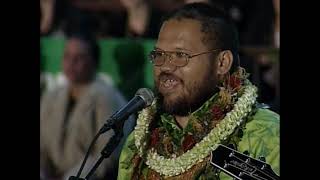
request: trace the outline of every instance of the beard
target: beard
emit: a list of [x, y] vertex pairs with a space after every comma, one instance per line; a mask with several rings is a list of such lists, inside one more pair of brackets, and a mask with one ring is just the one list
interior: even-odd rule
[[[170, 99], [165, 97], [159, 90], [159, 82], [154, 84], [156, 84], [156, 92], [160, 106], [160, 111], [166, 113], [173, 115], [182, 116], [186, 116], [195, 111], [199, 108], [210, 98], [218, 91], [217, 85], [217, 81], [212, 75], [210, 68], [200, 81], [196, 81], [187, 85], [181, 79], [181, 83], [184, 88], [182, 92], [174, 98]], [[167, 73], [160, 73], [159, 78], [164, 75], [167, 76], [174, 76], [173, 74]]]

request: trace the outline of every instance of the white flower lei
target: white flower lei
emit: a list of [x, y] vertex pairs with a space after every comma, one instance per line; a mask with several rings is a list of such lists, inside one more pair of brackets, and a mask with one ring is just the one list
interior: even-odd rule
[[[162, 175], [169, 176], [173, 176], [178, 175], [186, 171], [196, 164], [203, 161], [210, 153], [212, 151], [216, 149], [221, 140], [225, 140], [230, 134], [232, 134], [236, 127], [240, 125], [243, 120], [248, 114], [252, 109], [252, 105], [256, 102], [257, 94], [257, 88], [253, 85], [249, 84], [245, 85], [244, 92], [242, 96], [238, 98], [238, 101], [234, 105], [233, 110], [227, 113], [223, 119], [218, 123], [216, 127], [211, 130], [209, 134], [205, 137], [191, 149], [186, 152], [180, 156], [171, 158], [166, 158], [158, 154], [154, 148], [147, 151], [146, 162], [149, 168], [154, 170]], [[135, 139], [135, 144], [138, 150], [139, 155], [142, 157], [146, 148], [146, 138], [149, 133], [149, 125], [152, 120], [154, 115], [156, 111], [156, 101], [153, 101], [151, 106], [142, 110], [138, 117], [134, 135]]]

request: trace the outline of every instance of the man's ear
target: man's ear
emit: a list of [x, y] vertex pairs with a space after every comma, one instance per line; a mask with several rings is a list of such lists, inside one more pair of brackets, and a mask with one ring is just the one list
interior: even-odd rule
[[233, 61], [233, 55], [231, 51], [230, 50], [226, 50], [221, 52], [220, 53], [217, 58], [217, 74], [219, 75], [223, 75], [229, 72], [230, 69], [232, 65]]

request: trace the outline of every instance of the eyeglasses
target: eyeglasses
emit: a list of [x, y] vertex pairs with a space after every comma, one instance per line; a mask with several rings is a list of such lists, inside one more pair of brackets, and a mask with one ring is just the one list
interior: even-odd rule
[[166, 58], [169, 57], [169, 62], [173, 65], [180, 67], [186, 66], [191, 58], [201, 55], [211, 53], [217, 51], [221, 49], [216, 49], [192, 55], [190, 55], [188, 54], [183, 52], [167, 51], [154, 50], [150, 52], [149, 57], [150, 60], [153, 65], [158, 66], [162, 66], [165, 62]]

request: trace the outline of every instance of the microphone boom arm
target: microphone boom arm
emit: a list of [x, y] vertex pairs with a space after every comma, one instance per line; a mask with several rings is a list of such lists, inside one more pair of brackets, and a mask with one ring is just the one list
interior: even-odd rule
[[[122, 136], [123, 138], [123, 133], [122, 129], [114, 128], [113, 127], [114, 124], [110, 123], [106, 123], [100, 130], [99, 133], [103, 134], [102, 133], [107, 131], [111, 129], [111, 128], [114, 129], [115, 134], [112, 136], [108, 142], [104, 147], [99, 158], [86, 176], [85, 179], [81, 178], [78, 178], [74, 176], [69, 177], [69, 180], [89, 180], [89, 179], [95, 172], [104, 159], [108, 158], [118, 145], [120, 143]], [[111, 118], [109, 122], [111, 122], [113, 121]]]
[[120, 143], [122, 136], [123, 138], [123, 132], [121, 128], [120, 130], [114, 127], [115, 135], [113, 135], [109, 141], [105, 146], [101, 152], [100, 158], [97, 160], [95, 164], [91, 169], [85, 178], [87, 180], [91, 177], [102, 162], [105, 159], [109, 157], [114, 150], [118, 145]]

